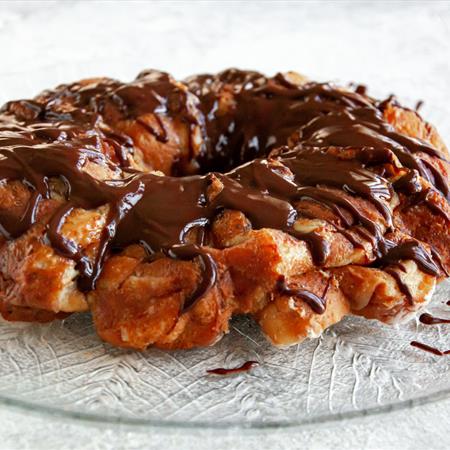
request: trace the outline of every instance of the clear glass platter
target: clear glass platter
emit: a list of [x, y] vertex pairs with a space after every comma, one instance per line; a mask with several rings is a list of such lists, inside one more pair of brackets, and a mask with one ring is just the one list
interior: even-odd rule
[[[444, 350], [450, 348], [450, 339], [444, 329], [446, 325], [428, 326], [415, 321], [394, 327], [350, 317], [325, 332], [322, 337], [287, 349], [277, 349], [267, 343], [254, 323], [244, 318], [235, 320], [229, 334], [214, 347], [189, 351], [165, 351], [151, 349], [142, 353], [111, 348], [96, 337], [88, 313], [46, 325], [1, 323], [0, 331], [0, 402], [42, 412], [49, 412], [92, 421], [119, 422], [135, 425], [196, 426], [207, 427], [264, 427], [301, 425], [378, 412], [444, 398], [450, 395], [450, 358], [436, 356], [410, 346], [410, 341], [417, 340]], [[435, 315], [448, 316], [450, 309], [446, 304], [449, 298], [450, 284], [440, 285], [429, 308]], [[218, 367], [236, 367], [248, 360], [257, 360], [260, 364], [249, 372], [223, 377], [208, 375], [206, 371]]]
[[[214, 347], [182, 352], [170, 352], [153, 349], [140, 353], [113, 348], [101, 342], [94, 333], [89, 313], [44, 325], [0, 323], [0, 403], [32, 411], [107, 423], [119, 422], [137, 426], [215, 427], [247, 427], [296, 426], [408, 407], [450, 396], [450, 357], [438, 357], [410, 346], [413, 339], [445, 350], [450, 349], [449, 325], [427, 326], [415, 321], [393, 327], [351, 316], [325, 332], [322, 337], [284, 350], [269, 346], [252, 320], [240, 318], [233, 321], [230, 333]], [[133, 78], [141, 69], [152, 67], [170, 71], [178, 77], [233, 66], [271, 72], [293, 69], [321, 79], [337, 78], [368, 83], [370, 94], [382, 97], [394, 92], [410, 107], [419, 99], [426, 99], [422, 114], [437, 126], [445, 141], [450, 142], [450, 90], [448, 86], [450, 66], [445, 63], [450, 47], [446, 19], [450, 19], [450, 8], [434, 3], [424, 13], [415, 5], [390, 4], [388, 16], [383, 6], [338, 4], [284, 4], [271, 13], [264, 4], [242, 5], [220, 10], [217, 5], [141, 3], [134, 8], [118, 3], [71, 2], [45, 3], [0, 7], [0, 46], [3, 55], [0, 70], [0, 103], [15, 98], [32, 96], [44, 88], [85, 77], [107, 75], [125, 80]], [[440, 285], [428, 310], [439, 316], [450, 317], [450, 282]], [[261, 363], [249, 372], [227, 377], [208, 376], [207, 369], [238, 366], [250, 359]]]

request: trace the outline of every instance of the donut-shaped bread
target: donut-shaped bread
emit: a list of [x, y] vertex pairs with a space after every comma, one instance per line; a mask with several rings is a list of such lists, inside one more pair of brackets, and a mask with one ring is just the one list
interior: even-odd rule
[[415, 111], [401, 106], [395, 98], [379, 101], [367, 95], [364, 88], [314, 82], [292, 72], [269, 78], [259, 73], [231, 69], [218, 74], [194, 76], [179, 82], [164, 72], [144, 71], [131, 84], [105, 78], [83, 80], [46, 91], [32, 100], [11, 101], [2, 108], [0, 116], [0, 312], [6, 320], [46, 322], [90, 309], [99, 337], [113, 345], [141, 349], [151, 345], [172, 350], [213, 344], [227, 332], [232, 315], [251, 314], [274, 345], [291, 345], [318, 334], [350, 313], [391, 323], [409, 318], [429, 301], [437, 283], [447, 276], [450, 269], [449, 153], [435, 129]]

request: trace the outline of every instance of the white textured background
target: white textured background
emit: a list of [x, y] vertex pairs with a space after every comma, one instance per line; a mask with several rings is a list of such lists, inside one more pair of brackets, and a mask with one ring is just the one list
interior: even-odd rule
[[[205, 71], [215, 71], [231, 66], [255, 69], [270, 73], [292, 69], [320, 79], [352, 80], [369, 84], [371, 93], [382, 96], [394, 92], [410, 106], [420, 99], [425, 101], [423, 115], [431, 117], [439, 128], [448, 130], [450, 95], [450, 2], [394, 2], [358, 3], [354, 2], [262, 3], [178, 2], [168, 3], [67, 1], [63, 2], [0, 2], [0, 101], [33, 95], [40, 90], [71, 79], [100, 75], [130, 79], [147, 66], [169, 71], [178, 77]], [[404, 411], [297, 430], [269, 433], [161, 431], [153, 429], [138, 432], [123, 428], [101, 428], [54, 418], [32, 416], [19, 411], [0, 410], [0, 449], [52, 448], [114, 449], [118, 448], [215, 449], [253, 448], [258, 449], [331, 448], [375, 448], [444, 449], [450, 446], [450, 401]]]

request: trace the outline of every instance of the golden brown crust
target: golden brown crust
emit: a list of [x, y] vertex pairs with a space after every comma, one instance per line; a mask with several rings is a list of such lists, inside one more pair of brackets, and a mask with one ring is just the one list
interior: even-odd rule
[[321, 297], [326, 301], [327, 307], [323, 314], [317, 314], [305, 302], [288, 295], [275, 292], [272, 296], [271, 301], [267, 303], [265, 307], [254, 314], [256, 320], [267, 337], [276, 346], [287, 346], [301, 342], [305, 339], [318, 337], [325, 329], [339, 321], [350, 312], [349, 302], [341, 290], [337, 281], [333, 274], [329, 272], [313, 270], [297, 277], [290, 278], [290, 285], [305, 289]]
[[404, 320], [421, 308], [430, 300], [435, 286], [435, 278], [420, 271], [413, 261], [407, 261], [402, 264], [402, 269], [398, 268], [392, 269], [412, 292], [413, 302], [401, 290], [396, 278], [385, 271], [373, 268], [352, 265], [337, 269], [334, 272], [338, 280], [343, 293], [349, 301], [351, 312], [356, 315], [360, 315], [370, 319], [376, 319], [388, 323], [392, 323]]
[[96, 289], [91, 292], [89, 299], [95, 324], [100, 337], [114, 345], [143, 349], [150, 344], [162, 348], [189, 348], [201, 345], [210, 345], [217, 341], [228, 329], [228, 322], [231, 315], [233, 294], [230, 281], [226, 272], [220, 271], [219, 279], [215, 287], [211, 290], [189, 310], [180, 315], [184, 303], [194, 291], [201, 275], [199, 268], [194, 262], [178, 261], [167, 258], [162, 258], [150, 263], [145, 261], [145, 252], [140, 248], [132, 248], [118, 256], [113, 256], [108, 260]]
[[[400, 202], [394, 216], [395, 225], [400, 231], [432, 246], [441, 256], [442, 262], [447, 271], [450, 271], [450, 206], [447, 200], [430, 185], [427, 181], [422, 179], [421, 183], [426, 194], [426, 201], [410, 204], [409, 199], [404, 195], [400, 193]], [[422, 120], [416, 112], [389, 104], [384, 114], [386, 119], [399, 131], [409, 136], [422, 139], [441, 152], [446, 159], [450, 157], [448, 150], [435, 128], [430, 124]], [[428, 155], [423, 155], [438, 171], [450, 184], [450, 165], [444, 161]]]
[[75, 312], [87, 310], [87, 306], [84, 295], [77, 289], [75, 279], [77, 274], [74, 261], [58, 256], [53, 249], [43, 243], [44, 226], [38, 225], [16, 240], [5, 243], [0, 251], [0, 285], [1, 299], [5, 304], [26, 307], [37, 308], [56, 313], [61, 312]]

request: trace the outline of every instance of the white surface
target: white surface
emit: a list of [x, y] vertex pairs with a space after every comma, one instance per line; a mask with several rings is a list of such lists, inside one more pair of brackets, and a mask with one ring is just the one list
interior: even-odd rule
[[[0, 47], [2, 51], [0, 100], [31, 96], [40, 90], [68, 80], [68, 69], [72, 79], [104, 74], [123, 79], [131, 79], [146, 66], [166, 70], [179, 77], [205, 71], [216, 71], [229, 66], [256, 69], [269, 73], [292, 69], [322, 79], [355, 80], [369, 85], [371, 93], [382, 96], [394, 92], [412, 106], [419, 98], [425, 100], [424, 115], [431, 118], [438, 128], [447, 129], [450, 93], [450, 3], [386, 3], [366, 4], [344, 3], [233, 4], [183, 3], [91, 3], [75, 1], [62, 3], [0, 3]], [[218, 437], [216, 432], [197, 433], [184, 431], [137, 433], [125, 429], [97, 428], [83, 424], [62, 422], [4, 410], [0, 412], [1, 448], [197, 448], [251, 448], [266, 449], [307, 447], [356, 448], [448, 448], [450, 435], [450, 401], [406, 411], [327, 425], [321, 428], [269, 433], [259, 436], [254, 433], [230, 432]], [[28, 74], [26, 83], [22, 82], [24, 73]]]

